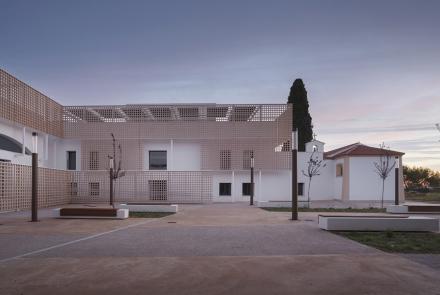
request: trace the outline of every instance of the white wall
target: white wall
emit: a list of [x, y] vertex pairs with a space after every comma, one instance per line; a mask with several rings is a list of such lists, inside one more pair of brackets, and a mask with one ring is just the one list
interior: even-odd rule
[[173, 165], [172, 170], [181, 171], [197, 171], [201, 169], [201, 149], [199, 144], [192, 143], [179, 142], [175, 140], [173, 142], [173, 148], [174, 152], [172, 156], [173, 158]]
[[[25, 127], [25, 141], [24, 143], [25, 147], [32, 151], [32, 132], [38, 132], [38, 145], [37, 149], [39, 162], [39, 166], [42, 167], [55, 168], [54, 162], [55, 162], [53, 155], [53, 148], [54, 142], [62, 139]], [[3, 119], [0, 119], [0, 133], [8, 136], [16, 140], [21, 143], [23, 142], [23, 126]], [[11, 163], [18, 164], [31, 165], [31, 156], [20, 153], [16, 153], [0, 150], [0, 158], [3, 159], [10, 160]], [[48, 137], [48, 141], [46, 143], [46, 137]]]
[[[350, 200], [372, 200], [381, 201], [382, 181], [375, 171], [374, 162], [379, 162], [379, 157], [350, 157]], [[385, 189], [384, 200], [394, 200], [395, 188], [395, 173], [393, 168], [385, 182]]]
[[145, 161], [143, 166], [145, 170], [149, 170], [149, 151], [167, 151], [167, 170], [174, 171], [199, 171], [201, 167], [201, 156], [200, 145], [195, 143], [191, 143], [181, 142], [174, 140], [156, 140], [145, 142], [144, 147], [144, 156]]
[[[242, 183], [250, 183], [250, 170], [245, 171], [224, 171], [212, 172], [213, 177], [212, 184], [212, 196], [214, 202], [249, 202], [250, 198], [249, 196], [242, 196]], [[261, 197], [268, 196], [261, 192], [263, 187], [260, 183], [259, 178], [260, 173], [259, 170], [254, 170], [254, 201], [258, 201]], [[219, 183], [231, 183], [231, 196], [219, 196]], [[264, 185], [266, 185], [265, 180], [263, 180]]]
[[[343, 181], [344, 176], [336, 176], [336, 166], [340, 164], [344, 166], [344, 160], [342, 159], [337, 159], [335, 160], [329, 160], [329, 163], [331, 163], [332, 171], [332, 176], [334, 185], [333, 186], [334, 198], [337, 199], [342, 199]], [[342, 174], [346, 173], [348, 172], [343, 170], [346, 170], [343, 168]]]
[[52, 159], [53, 164], [56, 169], [67, 169], [67, 151], [76, 151], [76, 170], [81, 170], [81, 142], [78, 140], [65, 140], [60, 139], [52, 141], [54, 142], [49, 147], [49, 151], [53, 158]]
[[[313, 176], [310, 191], [310, 200], [329, 200], [334, 199], [334, 179], [333, 175], [334, 167], [333, 169], [334, 163], [330, 160], [323, 160], [323, 149], [323, 143], [318, 141], [311, 142], [306, 145], [306, 152], [298, 152], [298, 183], [304, 183], [304, 195], [299, 197], [300, 200], [307, 200], [309, 178], [303, 174], [308, 174], [308, 164], [313, 151], [313, 145], [316, 145], [318, 149], [313, 155], [314, 159], [322, 160], [322, 165], [318, 175]], [[289, 195], [291, 190], [289, 187]], [[289, 181], [289, 186], [291, 182]]]

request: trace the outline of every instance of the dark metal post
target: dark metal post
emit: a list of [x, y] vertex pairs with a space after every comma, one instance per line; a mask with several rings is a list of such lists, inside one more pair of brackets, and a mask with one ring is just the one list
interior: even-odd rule
[[110, 168], [110, 205], [113, 206], [113, 168]]
[[31, 198], [31, 221], [33, 222], [37, 222], [38, 220], [38, 156], [37, 152], [38, 144], [38, 135], [35, 131], [32, 134], [32, 182], [31, 189], [32, 193]]
[[292, 220], [298, 220], [298, 190], [297, 192], [298, 186], [298, 182], [297, 177], [298, 179], [297, 170], [297, 131], [295, 127], [292, 132]]
[[32, 211], [32, 216], [31, 221], [34, 222], [38, 221], [38, 154], [36, 153], [32, 153], [32, 199], [31, 203]]
[[252, 154], [251, 159], [251, 171], [250, 188], [250, 205], [253, 205], [254, 203], [254, 158]]
[[395, 160], [396, 160], [395, 169], [395, 205], [399, 205], [399, 157], [396, 157]]

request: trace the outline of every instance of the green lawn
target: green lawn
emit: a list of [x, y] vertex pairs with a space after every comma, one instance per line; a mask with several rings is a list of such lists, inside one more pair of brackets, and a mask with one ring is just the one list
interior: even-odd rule
[[[300, 212], [342, 212], [363, 213], [383, 213], [387, 211], [385, 209], [375, 208], [365, 208], [361, 209], [349, 208], [298, 208], [299, 213]], [[265, 208], [261, 208], [261, 209], [273, 212], [291, 212], [291, 208], [285, 208], [263, 207]]]
[[335, 233], [358, 242], [387, 252], [404, 253], [411, 253], [440, 254], [440, 234], [436, 233], [401, 232], [333, 232]]
[[440, 192], [419, 193], [416, 192], [405, 192], [405, 200], [409, 201], [428, 202], [436, 203], [440, 203]]
[[166, 212], [131, 212], [130, 210], [129, 215], [129, 217], [132, 218], [160, 218], [174, 214], [176, 213]]

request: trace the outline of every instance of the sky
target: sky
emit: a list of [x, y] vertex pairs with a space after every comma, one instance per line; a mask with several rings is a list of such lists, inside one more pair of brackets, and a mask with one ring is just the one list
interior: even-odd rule
[[326, 143], [326, 150], [357, 142], [377, 146], [383, 142], [392, 149], [405, 152], [404, 163], [413, 166], [425, 166], [440, 170], [440, 133], [433, 124], [440, 122], [440, 0], [415, 0], [285, 1], [279, 0], [163, 1], [96, 1], [44, 1], [0, 0], [0, 67], [63, 105], [150, 103], [286, 103], [292, 81], [302, 77], [307, 89], [316, 138]]

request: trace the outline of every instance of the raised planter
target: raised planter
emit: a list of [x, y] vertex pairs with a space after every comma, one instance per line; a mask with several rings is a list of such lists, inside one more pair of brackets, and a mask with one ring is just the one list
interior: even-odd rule
[[129, 214], [129, 210], [125, 209], [107, 208], [57, 208], [53, 210], [53, 216], [56, 218], [63, 218], [96, 219], [94, 218], [101, 219], [124, 219], [128, 218]]
[[412, 231], [418, 231], [427, 232], [432, 231], [434, 232], [439, 231], [439, 219], [429, 217], [417, 216], [341, 216], [319, 215], [318, 220], [318, 224], [321, 229], [336, 231]]
[[427, 214], [425, 213], [434, 214], [440, 214], [440, 205], [426, 204], [427, 205], [421, 204], [423, 205], [393, 205], [387, 206], [386, 210], [388, 213], [401, 214], [416, 213], [420, 213]]
[[178, 205], [176, 204], [159, 204], [137, 203], [127, 203], [125, 204], [120, 204], [118, 207], [122, 209], [127, 209], [131, 212], [164, 212], [177, 213], [178, 211]]

